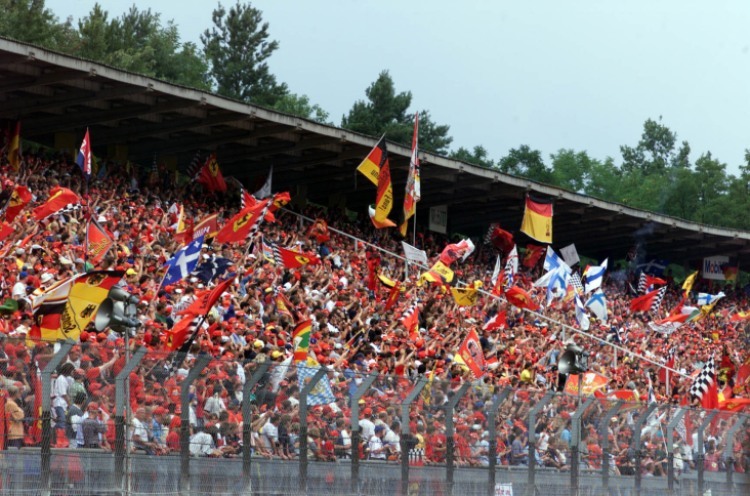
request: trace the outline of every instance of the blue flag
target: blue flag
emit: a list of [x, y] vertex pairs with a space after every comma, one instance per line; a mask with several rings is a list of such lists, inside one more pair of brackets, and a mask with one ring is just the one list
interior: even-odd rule
[[166, 261], [167, 271], [162, 284], [164, 286], [173, 284], [185, 278], [194, 270], [197, 265], [203, 243], [204, 237], [200, 236], [189, 244], [177, 251], [172, 258]]
[[222, 276], [233, 263], [232, 261], [226, 258], [213, 256], [211, 259], [201, 264], [197, 269], [194, 275], [199, 278], [204, 284], [208, 284], [213, 279]]

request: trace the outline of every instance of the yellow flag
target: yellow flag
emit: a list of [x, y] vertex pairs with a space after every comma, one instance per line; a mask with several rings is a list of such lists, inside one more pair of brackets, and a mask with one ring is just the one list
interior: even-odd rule
[[458, 306], [473, 306], [477, 302], [479, 295], [478, 289], [482, 286], [481, 281], [475, 281], [472, 285], [466, 288], [451, 288], [451, 292], [455, 301]]
[[683, 283], [682, 288], [685, 292], [685, 293], [689, 293], [692, 289], [692, 287], [698, 274], [698, 271], [695, 271], [687, 277]]

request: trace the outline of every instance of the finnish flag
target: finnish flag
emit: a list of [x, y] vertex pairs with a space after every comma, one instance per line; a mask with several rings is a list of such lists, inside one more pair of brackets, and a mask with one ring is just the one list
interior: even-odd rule
[[166, 262], [167, 270], [162, 286], [173, 284], [187, 277], [195, 268], [198, 262], [200, 256], [200, 252], [203, 244], [204, 236], [200, 236], [189, 244], [177, 251], [172, 258]]
[[575, 298], [575, 309], [576, 319], [581, 330], [588, 331], [590, 324], [589, 318], [581, 301], [580, 297], [576, 293]]
[[599, 266], [588, 266], [584, 272], [585, 293], [588, 293], [597, 289], [601, 286], [604, 274], [606, 271], [608, 264], [608, 259], [605, 259], [603, 263]]
[[700, 306], [709, 305], [716, 302], [725, 296], [725, 295], [722, 291], [716, 295], [713, 295], [705, 293], [699, 293], [695, 303]]
[[563, 259], [558, 256], [550, 246], [547, 246], [546, 256], [544, 261], [543, 268], [546, 271], [552, 271], [560, 267], [564, 268], [564, 269], [569, 275], [572, 271], [571, 269]]
[[601, 322], [606, 323], [607, 321], [607, 312], [606, 299], [604, 294], [602, 290], [598, 289], [586, 302], [584, 306], [590, 310]]

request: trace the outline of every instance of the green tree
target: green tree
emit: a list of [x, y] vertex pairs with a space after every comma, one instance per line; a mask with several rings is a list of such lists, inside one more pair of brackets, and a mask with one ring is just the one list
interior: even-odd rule
[[584, 192], [587, 185], [590, 179], [591, 172], [594, 162], [585, 151], [577, 152], [570, 149], [561, 149], [555, 154], [551, 154], [551, 183], [559, 187], [578, 192]]
[[507, 155], [499, 160], [498, 165], [499, 169], [504, 172], [509, 174], [521, 176], [537, 181], [545, 183], [551, 183], [552, 177], [551, 171], [546, 165], [539, 150], [533, 150], [527, 145], [520, 145], [522, 146], [510, 150]]
[[661, 116], [658, 122], [651, 119], [646, 120], [639, 143], [634, 147], [624, 145], [620, 147], [623, 158], [622, 168], [627, 172], [638, 170], [646, 175], [653, 174], [662, 174], [670, 167], [689, 167], [688, 156], [690, 152], [689, 144], [684, 140], [679, 150], [676, 151], [677, 135], [661, 123]]
[[134, 6], [118, 18], [109, 19], [109, 13], [96, 3], [87, 17], [80, 20], [78, 28], [79, 42], [73, 53], [78, 56], [95, 60], [123, 69], [172, 82], [202, 89], [208, 89], [207, 65], [194, 43], [181, 43], [178, 28], [172, 21], [162, 26], [160, 15], [148, 9], [141, 11]]
[[[350, 130], [373, 136], [378, 136], [385, 134], [388, 139], [409, 146], [413, 133], [413, 114], [408, 111], [411, 104], [412, 96], [411, 91], [396, 93], [395, 85], [388, 71], [382, 71], [376, 80], [365, 91], [367, 99], [355, 102], [347, 115], [343, 116], [341, 126]], [[448, 136], [449, 126], [436, 124], [431, 118], [429, 111], [421, 111], [419, 115], [419, 148], [442, 154], [446, 154], [452, 138]]]
[[316, 121], [321, 123], [333, 125], [329, 120], [330, 114], [317, 104], [311, 104], [308, 95], [299, 95], [292, 93], [288, 93], [276, 101], [273, 107], [275, 110], [289, 114], [298, 116]]
[[489, 158], [487, 150], [482, 145], [476, 145], [471, 151], [463, 147], [459, 147], [457, 150], [451, 151], [449, 157], [453, 159], [465, 162], [490, 168], [496, 167], [495, 162]]
[[228, 10], [220, 3], [212, 13], [213, 27], [204, 31], [201, 37], [204, 53], [209, 63], [211, 79], [215, 89], [219, 94], [241, 101], [271, 107], [288, 92], [286, 84], [277, 82], [276, 78], [270, 71], [267, 61], [280, 44], [274, 40], [269, 40], [268, 23], [263, 21], [261, 11], [248, 4], [238, 2]]
[[68, 51], [75, 41], [75, 30], [70, 19], [61, 23], [51, 10], [46, 7], [44, 0], [0, 0], [0, 35], [20, 41], [38, 45], [60, 51]]

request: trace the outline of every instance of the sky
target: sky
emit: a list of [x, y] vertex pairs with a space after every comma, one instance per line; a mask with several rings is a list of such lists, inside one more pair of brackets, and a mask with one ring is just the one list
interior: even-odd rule
[[[750, 142], [747, 126], [750, 107], [750, 6], [746, 0], [630, 0], [626, 1], [585, 0], [567, 1], [553, 0], [515, 1], [485, 0], [257, 0], [251, 3], [262, 11], [272, 37], [281, 45], [268, 61], [273, 73], [295, 93], [304, 94], [328, 112], [336, 126], [382, 70], [389, 70], [397, 90], [413, 93], [412, 110], [428, 109], [436, 123], [449, 125], [453, 148], [483, 145], [495, 161], [523, 143], [542, 151], [545, 160], [562, 148], [587, 151], [592, 158], [621, 160], [619, 145], [637, 145], [646, 118], [658, 119], [691, 146], [693, 163], [706, 150], [726, 164], [728, 172], [736, 173]], [[211, 1], [181, 0], [140, 1], [101, 0], [111, 15], [120, 15], [133, 4], [160, 12], [163, 20], [174, 19], [184, 40], [199, 43], [199, 34], [211, 25], [211, 12], [217, 4]], [[62, 19], [72, 16], [74, 21], [90, 12], [94, 0], [47, 0], [47, 5]]]

